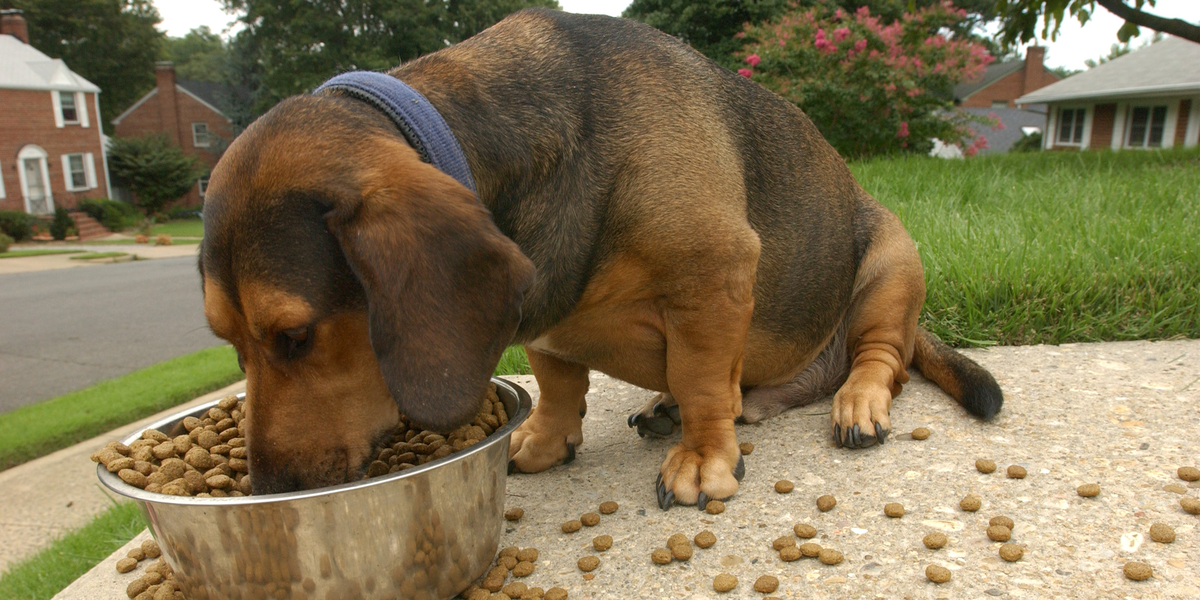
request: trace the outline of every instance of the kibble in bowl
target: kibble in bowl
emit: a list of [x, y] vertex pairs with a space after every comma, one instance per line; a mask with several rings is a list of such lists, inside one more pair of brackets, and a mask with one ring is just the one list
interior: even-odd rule
[[[237, 399], [226, 398], [180, 412], [106, 448], [106, 461], [96, 466], [104, 486], [140, 504], [181, 592], [187, 597], [226, 600], [249, 597], [268, 587], [282, 597], [326, 598], [374, 585], [373, 595], [449, 597], [465, 589], [491, 566], [502, 531], [510, 433], [528, 416], [532, 403], [524, 389], [496, 378], [495, 398], [503, 407], [506, 418], [483, 423], [492, 431], [482, 440], [458, 452], [431, 457], [450, 442], [447, 437], [414, 436], [400, 443], [426, 446], [411, 453], [430, 457], [421, 463], [373, 478], [322, 488], [282, 494], [239, 496], [241, 482], [248, 483], [245, 437], [236, 424]], [[147, 490], [128, 485], [111, 467], [127, 465], [121, 458], [133, 459], [130, 468], [147, 476]], [[391, 470], [391, 458], [405, 459], [394, 452], [383, 461]], [[176, 454], [164, 459], [153, 455], [168, 456], [167, 440]], [[229, 415], [215, 420], [213, 407]], [[201, 481], [210, 488], [207, 492], [196, 492]], [[192, 450], [204, 450], [210, 461]], [[146, 468], [157, 459], [158, 470]], [[195, 497], [191, 493], [207, 493], [210, 497]], [[184, 492], [169, 496], [164, 491]]]

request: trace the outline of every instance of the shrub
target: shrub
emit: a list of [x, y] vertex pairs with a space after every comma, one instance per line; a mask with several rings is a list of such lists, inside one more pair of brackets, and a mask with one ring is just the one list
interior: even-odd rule
[[1025, 135], [1010, 148], [1010, 152], [1038, 152], [1042, 150], [1043, 138], [1043, 133], [1040, 131]]
[[148, 217], [162, 212], [166, 204], [185, 195], [206, 170], [197, 159], [185, 154], [179, 146], [172, 144], [163, 134], [139, 138], [114, 138], [109, 151], [109, 167], [115, 179], [130, 188], [134, 194], [134, 202]]
[[120, 231], [126, 228], [136, 225], [139, 215], [137, 208], [131, 204], [111, 199], [87, 199], [80, 202], [79, 208], [111, 231]]
[[73, 222], [67, 210], [61, 207], [56, 207], [53, 219], [50, 225], [50, 234], [56, 240], [62, 240], [66, 238], [68, 234], [68, 230], [73, 226]]
[[32, 226], [35, 220], [34, 216], [21, 211], [0, 211], [0, 232], [8, 236], [17, 242], [27, 240], [31, 238], [33, 234]]
[[742, 36], [753, 41], [743, 48], [745, 67], [738, 71], [801, 107], [832, 146], [848, 159], [905, 152], [928, 153], [934, 138], [967, 148], [975, 136], [967, 125], [972, 121], [996, 123], [953, 109], [952, 86], [982, 73], [985, 66], [994, 60], [981, 44], [965, 39], [950, 39], [941, 33], [967, 17], [965, 12], [946, 3], [904, 14], [902, 18], [886, 26], [865, 7], [852, 14], [823, 5], [806, 10], [795, 9], [774, 22], [748, 27]]
[[202, 211], [202, 207], [198, 206], [192, 206], [188, 207], [174, 207], [168, 210], [168, 214], [169, 220], [176, 220], [200, 218]]
[[0, 253], [7, 252], [9, 247], [14, 243], [13, 238], [5, 234], [0, 233]]

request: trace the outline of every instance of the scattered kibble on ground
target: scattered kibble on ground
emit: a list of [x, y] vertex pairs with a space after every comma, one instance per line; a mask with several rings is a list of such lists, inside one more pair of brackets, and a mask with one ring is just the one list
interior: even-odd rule
[[611, 501], [604, 501], [599, 506], [599, 512], [604, 515], [608, 515], [617, 512], [619, 506], [617, 502]]
[[1007, 527], [1000, 525], [993, 525], [988, 527], [987, 532], [986, 531], [988, 538], [994, 541], [1005, 542], [1011, 538], [1011, 530]]
[[815, 543], [809, 542], [799, 546], [798, 550], [803, 556], [811, 558], [818, 557], [823, 547]]
[[722, 573], [713, 578], [713, 590], [724, 593], [730, 591], [736, 587], [738, 583], [738, 579], [732, 575], [726, 573]]
[[1200, 469], [1190, 466], [1184, 466], [1177, 469], [1177, 474], [1180, 479], [1191, 482], [1200, 481]]
[[725, 509], [725, 503], [719, 500], [711, 500], [706, 503], [705, 510], [708, 514], [714, 515], [722, 513]]
[[606, 551], [612, 547], [613, 539], [610, 535], [605, 534], [605, 535], [598, 536], [593, 539], [593, 547], [596, 551], [601, 552]]
[[580, 570], [586, 572], [590, 572], [596, 569], [600, 564], [600, 558], [590, 555], [581, 558], [577, 561], [577, 565]]
[[568, 597], [568, 593], [564, 588], [558, 587], [553, 587], [546, 591], [544, 597], [543, 595], [544, 600], [566, 600]]
[[592, 527], [599, 524], [601, 518], [599, 514], [595, 513], [586, 513], [579, 518], [581, 524], [588, 527]]
[[996, 463], [989, 459], [978, 459], [975, 464], [977, 470], [982, 473], [989, 474], [995, 471], [997, 467]]
[[1200, 500], [1190, 497], [1185, 497], [1180, 500], [1181, 507], [1187, 512], [1194, 515], [1200, 515]]
[[951, 574], [950, 570], [939, 565], [932, 564], [927, 567], [925, 572], [927, 578], [934, 583], [945, 583], [951, 579]]
[[965, 511], [970, 512], [978, 511], [981, 507], [981, 498], [976, 494], [971, 493], [964, 497], [960, 502], [960, 508]]
[[651, 554], [651, 558], [654, 563], [661, 565], [669, 564], [673, 559], [671, 551], [664, 548], [655, 549]]
[[818, 554], [818, 558], [821, 563], [828, 565], [836, 565], [842, 562], [844, 558], [843, 554], [839, 551], [827, 548], [823, 548]]
[[781, 480], [775, 483], [774, 488], [777, 493], [784, 494], [790, 493], [794, 488], [793, 482], [786, 480]]
[[1131, 580], [1138, 581], [1143, 581], [1153, 576], [1153, 572], [1151, 567], [1145, 563], [1134, 561], [1130, 561], [1125, 563], [1123, 570], [1126, 577]]
[[706, 530], [697, 534], [694, 538], [694, 543], [699, 547], [703, 549], [709, 548], [715, 544], [717, 540], [715, 536], [711, 531]]
[[802, 555], [802, 551], [798, 547], [794, 546], [787, 546], [779, 550], [779, 558], [785, 562], [792, 562], [799, 559]]
[[817, 535], [817, 530], [812, 525], [801, 523], [794, 526], [794, 532], [796, 536], [805, 539], [811, 539]]
[[891, 518], [899, 518], [904, 516], [905, 510], [902, 504], [898, 503], [886, 503], [884, 509], [885, 515]]
[[1026, 477], [1027, 473], [1026, 469], [1019, 465], [1010, 465], [1007, 469], [1007, 474], [1009, 478], [1018, 479], [1022, 479]]
[[763, 575], [756, 580], [753, 587], [755, 591], [762, 593], [773, 593], [778, 587], [779, 581], [776, 577], [768, 575]]
[[922, 541], [925, 546], [930, 549], [939, 549], [945, 546], [948, 541], [947, 536], [940, 532], [934, 532], [925, 536]]
[[754, 444], [748, 442], [744, 442], [739, 445], [739, 450], [742, 455], [748, 455], [752, 453], [755, 447]]
[[818, 497], [816, 502], [819, 510], [826, 512], [830, 510], [836, 506], [837, 502], [834, 496], [830, 495], [823, 495]]
[[571, 533], [579, 531], [582, 527], [582, 523], [578, 520], [572, 520], [566, 522], [561, 525], [561, 530], [565, 533]]
[[1097, 483], [1081, 484], [1077, 489], [1077, 493], [1079, 496], [1088, 498], [1097, 496], [1100, 492], [1100, 487]]
[[521, 508], [513, 508], [507, 510], [504, 515], [505, 519], [509, 521], [518, 521], [522, 518], [524, 514], [524, 510]]
[[1004, 561], [1014, 562], [1022, 558], [1024, 551], [1022, 547], [1011, 543], [1004, 543], [999, 550], [999, 554]]
[[924, 440], [929, 437], [931, 432], [928, 428], [920, 427], [913, 430], [911, 434], [912, 438], [916, 440]]
[[120, 573], [126, 573], [131, 571], [137, 566], [138, 560], [127, 557], [121, 559], [116, 562], [116, 570]]
[[1168, 525], [1161, 523], [1155, 523], [1151, 525], [1149, 532], [1151, 539], [1156, 542], [1163, 543], [1173, 543], [1175, 540], [1175, 532], [1173, 528]]
[[1010, 518], [1006, 516], [994, 516], [989, 521], [989, 526], [995, 526], [997, 525], [1005, 527], [1011, 530], [1015, 527], [1014, 521]]
[[772, 546], [774, 550], [779, 551], [786, 547], [796, 545], [794, 538], [791, 536], [782, 536], [773, 541]]

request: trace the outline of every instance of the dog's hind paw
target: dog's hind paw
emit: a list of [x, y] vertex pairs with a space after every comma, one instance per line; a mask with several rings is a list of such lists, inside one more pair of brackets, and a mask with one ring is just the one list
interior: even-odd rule
[[660, 393], [641, 411], [630, 415], [627, 420], [629, 427], [636, 428], [640, 437], [652, 436], [657, 437], [666, 437], [672, 434], [679, 426], [681, 422], [679, 408], [670, 394], [666, 393]]

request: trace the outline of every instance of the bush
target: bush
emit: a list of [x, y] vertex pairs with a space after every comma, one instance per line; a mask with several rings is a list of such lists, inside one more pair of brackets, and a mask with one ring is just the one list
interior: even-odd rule
[[12, 243], [14, 243], [13, 238], [5, 234], [0, 233], [0, 253], [7, 252]]
[[21, 211], [0, 211], [0, 232], [10, 237], [16, 242], [27, 240], [31, 238], [33, 234], [32, 228], [35, 220], [34, 216]]
[[188, 207], [174, 207], [168, 210], [168, 214], [169, 220], [178, 220], [199, 218], [201, 217], [202, 207], [198, 206], [192, 206]]
[[111, 231], [119, 231], [137, 224], [139, 213], [136, 207], [128, 203], [110, 199], [87, 199], [80, 202], [79, 208]]
[[898, 153], [929, 153], [934, 138], [977, 151], [982, 146], [968, 126], [969, 122], [997, 123], [953, 110], [953, 85], [982, 74], [985, 66], [994, 60], [982, 45], [967, 39], [948, 38], [938, 31], [952, 30], [967, 14], [946, 3], [907, 13], [900, 19], [886, 26], [864, 6], [852, 14], [823, 4], [809, 10], [795, 9], [774, 22], [748, 27], [742, 35], [750, 41], [743, 50], [746, 67], [738, 71], [799, 106], [825, 137], [843, 156], [851, 159]]
[[207, 170], [197, 159], [184, 153], [180, 147], [173, 144], [162, 134], [138, 138], [113, 138], [109, 151], [109, 167], [116, 182], [129, 187], [134, 195], [134, 202], [148, 217], [161, 213], [167, 204], [185, 195]]
[[67, 237], [69, 229], [73, 226], [73, 222], [67, 210], [61, 207], [56, 207], [54, 217], [50, 225], [50, 234], [56, 240], [63, 240]]
[[1042, 150], [1043, 140], [1043, 133], [1040, 131], [1025, 135], [1010, 148], [1010, 152], [1038, 152]]

